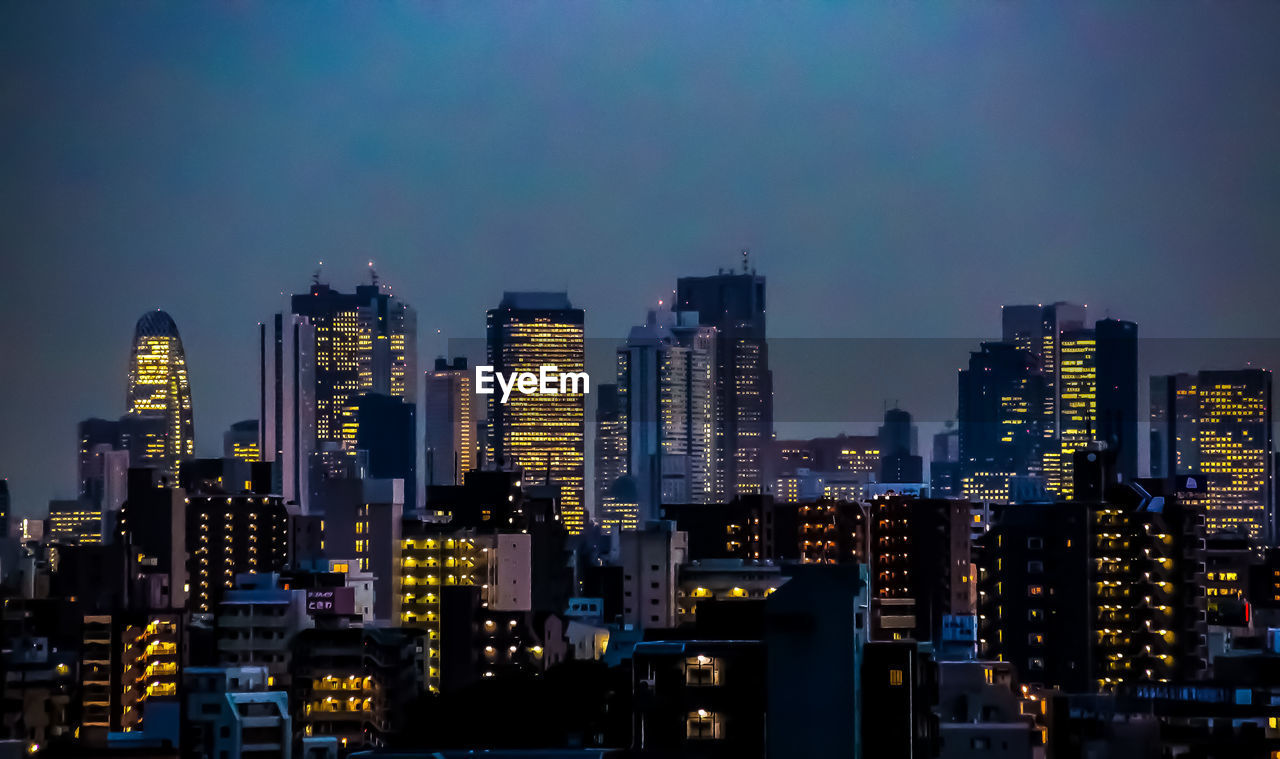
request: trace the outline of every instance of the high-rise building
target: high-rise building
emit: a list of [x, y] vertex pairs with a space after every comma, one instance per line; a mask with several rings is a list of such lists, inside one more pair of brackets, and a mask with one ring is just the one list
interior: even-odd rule
[[594, 512], [602, 522], [613, 495], [613, 490], [618, 480], [627, 473], [627, 455], [626, 416], [621, 406], [617, 384], [598, 384], [596, 392], [596, 410], [594, 452]]
[[477, 413], [472, 376], [469, 372], [466, 357], [456, 357], [451, 364], [445, 357], [436, 358], [434, 370], [426, 372], [424, 409], [425, 425], [424, 459], [426, 468], [425, 479], [427, 485], [461, 485], [466, 472], [477, 468]]
[[1207, 532], [1237, 531], [1247, 535], [1256, 545], [1273, 541], [1276, 528], [1273, 502], [1275, 461], [1272, 419], [1272, 373], [1260, 368], [1153, 377], [1151, 382], [1152, 476], [1196, 475], [1204, 479], [1203, 505]]
[[1203, 521], [1198, 507], [1187, 503], [1184, 493], [1163, 491], [1161, 482], [1141, 481], [1142, 488], [1112, 485], [1106, 499], [1008, 506], [998, 509], [991, 531], [980, 539], [977, 551], [980, 656], [1014, 663], [1025, 679], [1074, 692], [1116, 689], [1126, 685], [1184, 681], [1200, 677], [1205, 664], [1205, 625]]
[[[585, 459], [585, 392], [574, 392], [550, 394], [513, 392], [504, 404], [499, 394], [489, 395], [491, 461], [499, 468], [519, 469], [528, 484], [556, 484], [560, 489], [561, 517], [572, 534], [581, 533], [587, 520], [584, 499]], [[488, 361], [496, 373], [529, 372], [536, 376], [543, 367], [556, 367], [551, 372], [585, 374], [584, 311], [573, 307], [565, 293], [529, 292], [506, 292], [498, 307], [487, 313], [487, 339]]]
[[368, 476], [383, 479], [400, 479], [404, 481], [404, 491], [408, 511], [416, 507], [417, 487], [416, 404], [406, 402], [400, 397], [369, 393], [356, 397], [353, 401], [352, 414], [356, 420], [355, 449], [367, 452]]
[[260, 461], [258, 420], [252, 419], [234, 423], [223, 435], [223, 457], [232, 458], [247, 462], [253, 462]]
[[714, 499], [714, 329], [697, 325], [696, 314], [650, 311], [645, 325], [633, 328], [625, 347], [619, 349], [617, 395], [626, 435], [626, 473], [634, 483], [641, 524], [657, 517], [660, 503], [708, 503]]
[[931, 499], [921, 500], [899, 496], [872, 499], [869, 515], [869, 566], [871, 577], [871, 635], [876, 640], [908, 638], [940, 644], [947, 619], [973, 614], [970, 571], [970, 509], [967, 501]]
[[1117, 457], [1117, 473], [1131, 479], [1137, 475], [1137, 325], [1131, 322], [1103, 319], [1092, 329], [1067, 331], [1060, 336], [1057, 386], [1058, 432], [1056, 440], [1048, 440], [1042, 461], [1047, 489], [1065, 499], [1071, 499], [1073, 476], [1071, 470], [1074, 452], [1094, 441], [1104, 442]]
[[1060, 378], [1059, 368], [1062, 362], [1062, 338], [1065, 333], [1085, 329], [1087, 306], [1057, 301], [1047, 306], [1038, 305], [1006, 306], [1002, 308], [1002, 340], [1029, 353], [1034, 371], [1044, 378], [1044, 393], [1039, 407], [1040, 429], [1045, 440], [1055, 439], [1059, 435], [1061, 410], [1059, 382]]
[[716, 387], [714, 465], [712, 501], [727, 501], [738, 495], [759, 494], [765, 491], [765, 465], [773, 435], [773, 391], [766, 336], [765, 278], [749, 269], [744, 253], [743, 272], [722, 271], [715, 276], [679, 278], [677, 285], [676, 310], [697, 312], [700, 324], [715, 328], [714, 382]]
[[284, 569], [287, 561], [288, 515], [279, 497], [262, 494], [195, 493], [189, 495], [187, 502], [185, 549], [190, 556], [191, 611], [210, 614], [217, 609], [227, 591], [233, 588], [236, 576], [243, 573], [271, 573]]
[[1138, 368], [1137, 325], [1132, 322], [1109, 319], [1097, 321], [1094, 328], [1097, 348], [1096, 419], [1094, 439], [1105, 443], [1109, 450], [1115, 451], [1117, 472], [1124, 477], [1131, 479], [1138, 476]]
[[1011, 480], [1039, 470], [1041, 408], [1043, 389], [1042, 377], [1035, 370], [1035, 361], [1029, 350], [1010, 342], [982, 343], [980, 351], [971, 353], [968, 368], [958, 374], [958, 448], [961, 473], [961, 489], [966, 497], [976, 498], [999, 490], [1007, 499]]
[[416, 395], [416, 312], [375, 280], [372, 284], [356, 286], [354, 293], [341, 293], [316, 280], [308, 293], [292, 295], [290, 314], [276, 314], [270, 323], [260, 324], [260, 449], [264, 461], [277, 461], [281, 479], [278, 489], [287, 502], [298, 503], [305, 513], [310, 503], [312, 458], [317, 452], [355, 450], [358, 425], [353, 412], [356, 398], [365, 393], [397, 396], [412, 404]]
[[1003, 343], [983, 345], [982, 354], [973, 354], [969, 371], [961, 375], [961, 418], [962, 482], [968, 496], [988, 495], [1001, 478], [1038, 478], [1050, 493], [1070, 500], [1073, 453], [1093, 441], [1104, 441], [1117, 455], [1118, 473], [1129, 478], [1137, 476], [1137, 326], [1133, 323], [1104, 318], [1091, 328], [1086, 326], [1086, 307], [1062, 302], [1044, 306], [1006, 306], [1002, 313]]
[[0, 478], [0, 539], [6, 539], [9, 535], [9, 526], [12, 507], [9, 486], [7, 478]]
[[884, 483], [919, 483], [923, 481], [923, 459], [916, 454], [918, 432], [909, 412], [899, 408], [886, 409], [883, 425], [879, 429], [878, 434], [882, 454], [879, 469], [879, 482]]
[[194, 442], [191, 393], [184, 350], [176, 324], [166, 312], [158, 310], [143, 314], [136, 324], [130, 358], [126, 406], [128, 415], [164, 418], [163, 439], [163, 463], [168, 472], [175, 472], [180, 460], [194, 455]]

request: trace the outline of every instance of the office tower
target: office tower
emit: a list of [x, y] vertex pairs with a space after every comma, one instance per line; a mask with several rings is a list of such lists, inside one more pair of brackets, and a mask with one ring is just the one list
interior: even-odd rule
[[102, 513], [99, 507], [84, 498], [65, 500], [50, 500], [49, 505], [48, 527], [45, 533], [46, 539], [66, 545], [84, 545], [102, 543]]
[[258, 420], [252, 419], [234, 423], [223, 435], [223, 457], [232, 458], [247, 462], [253, 462], [260, 461]]
[[[529, 484], [554, 484], [560, 487], [561, 516], [572, 534], [579, 534], [587, 523], [584, 499], [585, 459], [585, 394], [589, 390], [583, 386], [579, 392], [570, 387], [570, 392], [552, 394], [512, 392], [505, 404], [497, 393], [488, 397], [493, 461], [498, 468], [519, 469]], [[526, 292], [506, 292], [498, 307], [487, 312], [487, 340], [488, 362], [496, 373], [529, 372], [537, 375], [542, 367], [555, 367], [554, 372], [578, 374], [585, 381], [584, 311], [572, 307], [566, 293]]]
[[1188, 502], [1188, 493], [1166, 490], [1159, 481], [1140, 481], [1141, 487], [1112, 485], [1105, 500], [1005, 506], [995, 514], [993, 527], [976, 548], [980, 657], [1013, 662], [1025, 679], [1072, 692], [1105, 691], [1140, 683], [1176, 682], [1201, 677], [1205, 656], [1203, 520], [1196, 505]]
[[879, 470], [879, 481], [883, 483], [919, 483], [923, 481], [923, 462], [920, 456], [915, 455], [917, 432], [909, 413], [899, 408], [886, 409], [883, 425], [879, 429], [878, 435], [882, 453]]
[[12, 506], [8, 478], [0, 478], [0, 540], [9, 538], [9, 528]]
[[660, 503], [708, 503], [713, 498], [714, 446], [713, 427], [714, 391], [714, 330], [697, 325], [696, 314], [650, 311], [645, 325], [633, 328], [625, 347], [619, 349], [617, 361], [619, 413], [626, 425], [626, 473], [635, 485], [640, 524], [656, 518]]
[[341, 293], [316, 280], [308, 293], [292, 295], [290, 314], [275, 314], [270, 322], [259, 325], [260, 393], [260, 449], [264, 461], [277, 461], [281, 479], [277, 491], [307, 513], [314, 484], [309, 481], [313, 454], [322, 451], [355, 450], [357, 428], [353, 415], [354, 400], [365, 392], [401, 397], [410, 404], [416, 400], [416, 312], [375, 280], [370, 284], [357, 286], [354, 293]]
[[1164, 479], [1195, 470], [1197, 458], [1197, 443], [1196, 428], [1199, 415], [1198, 376], [1193, 374], [1183, 373], [1171, 375], [1159, 375], [1150, 377], [1150, 477]]
[[1059, 384], [1059, 369], [1061, 365], [1062, 337], [1065, 332], [1084, 330], [1086, 322], [1086, 306], [1057, 301], [1047, 306], [1002, 306], [1002, 341], [1028, 352], [1031, 358], [1033, 370], [1044, 378], [1044, 394], [1039, 405], [1040, 430], [1045, 439], [1054, 439], [1059, 435], [1061, 410]]
[[1137, 400], [1137, 326], [1131, 322], [1103, 319], [1092, 329], [1066, 331], [1060, 335], [1057, 386], [1058, 432], [1055, 440], [1047, 440], [1042, 461], [1047, 489], [1065, 499], [1071, 499], [1073, 478], [1071, 468], [1074, 452], [1094, 441], [1104, 442], [1117, 458], [1117, 473], [1132, 479], [1136, 474], [1137, 434], [1136, 414]]
[[1204, 478], [1203, 504], [1207, 532], [1240, 531], [1257, 545], [1274, 541], [1275, 519], [1273, 508], [1275, 463], [1271, 405], [1272, 387], [1271, 372], [1260, 369], [1244, 369], [1155, 377], [1151, 378], [1152, 476], [1190, 475]]
[[416, 406], [399, 397], [370, 393], [357, 396], [353, 401], [352, 415], [356, 425], [354, 449], [367, 452], [367, 476], [382, 479], [402, 479], [404, 484], [405, 501], [409, 510], [416, 508], [417, 487]]
[[933, 435], [933, 446], [930, 467], [930, 492], [932, 496], [945, 498], [961, 496], [961, 474], [959, 436], [959, 429], [949, 420], [945, 431]]
[[77, 426], [79, 440], [78, 463], [79, 485], [78, 495], [96, 503], [101, 500], [104, 483], [102, 479], [103, 465], [102, 456], [105, 451], [113, 450], [119, 447], [121, 432], [120, 421], [96, 418], [82, 420]]
[[130, 359], [126, 407], [129, 416], [156, 416], [164, 419], [164, 466], [168, 472], [175, 472], [180, 459], [194, 457], [194, 442], [191, 393], [183, 345], [175, 323], [167, 313], [157, 310], [143, 315], [136, 324]]
[[716, 391], [715, 417], [714, 474], [712, 478], [712, 501], [727, 501], [738, 495], [763, 493], [765, 488], [765, 466], [768, 450], [773, 437], [773, 394], [766, 336], [765, 278], [749, 270], [744, 253], [743, 272], [737, 273], [722, 271], [715, 276], [679, 278], [677, 285], [676, 311], [696, 311], [701, 325], [715, 328], [714, 380]]
[[968, 368], [958, 373], [958, 444], [962, 493], [969, 498], [1008, 500], [1013, 478], [1025, 476], [1039, 469], [1038, 456], [1041, 444], [1043, 377], [1037, 373], [1035, 359], [1028, 350], [1010, 342], [981, 343], [981, 349], [970, 354]]
[[594, 508], [598, 521], [604, 521], [615, 483], [628, 472], [627, 457], [626, 415], [621, 406], [617, 384], [610, 383], [597, 385], [594, 451]]
[[873, 499], [870, 506], [869, 530], [871, 589], [871, 638], [877, 640], [893, 640], [907, 638], [941, 644], [943, 627], [948, 620], [972, 614], [970, 563], [969, 503], [962, 501], [889, 496]]
[[1127, 479], [1137, 478], [1138, 428], [1138, 368], [1137, 325], [1132, 322], [1109, 319], [1097, 321], [1094, 328], [1097, 347], [1096, 422], [1094, 439], [1105, 443], [1116, 455], [1117, 472]]
[[477, 451], [477, 413], [472, 376], [469, 372], [466, 357], [456, 357], [451, 364], [444, 357], [436, 358], [434, 370], [426, 373], [424, 413], [425, 417], [425, 434], [424, 453], [427, 485], [461, 485], [466, 472], [478, 468]]

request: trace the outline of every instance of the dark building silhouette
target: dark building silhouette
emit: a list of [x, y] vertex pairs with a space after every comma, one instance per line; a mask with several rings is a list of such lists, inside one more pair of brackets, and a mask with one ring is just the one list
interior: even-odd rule
[[400, 479], [404, 481], [404, 496], [407, 502], [406, 511], [413, 510], [417, 496], [417, 459], [415, 406], [401, 397], [370, 393], [356, 397], [353, 404], [356, 428], [355, 437], [355, 448], [367, 452], [368, 476], [383, 479]]
[[1109, 450], [1115, 452], [1117, 472], [1122, 476], [1131, 479], [1137, 477], [1138, 429], [1138, 368], [1137, 325], [1133, 322], [1105, 319], [1097, 321], [1094, 330], [1097, 343], [1096, 416], [1095, 439], [1106, 443]]
[[638, 642], [633, 655], [634, 720], [632, 749], [640, 757], [688, 757], [700, 759], [763, 759], [765, 752], [766, 689], [765, 684], [764, 648], [760, 641], [728, 641], [671, 640]]
[[938, 716], [932, 711], [939, 694], [937, 666], [930, 655], [921, 650], [916, 640], [868, 642], [864, 650], [860, 684], [862, 688], [863, 756], [890, 759], [925, 759], [936, 756], [940, 746], [940, 732]]

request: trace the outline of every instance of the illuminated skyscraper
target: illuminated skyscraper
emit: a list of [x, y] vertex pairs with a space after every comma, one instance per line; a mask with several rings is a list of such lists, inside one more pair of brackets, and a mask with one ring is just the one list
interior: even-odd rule
[[223, 457], [228, 458], [233, 458], [248, 462], [260, 461], [260, 452], [258, 446], [259, 435], [258, 420], [251, 419], [234, 423], [224, 434], [224, 440]]
[[715, 384], [714, 469], [712, 476], [713, 501], [726, 501], [738, 495], [764, 493], [764, 465], [773, 437], [773, 392], [766, 337], [765, 279], [749, 269], [744, 253], [743, 272], [722, 271], [715, 276], [679, 278], [677, 285], [676, 310], [697, 312], [700, 325], [715, 328], [714, 380]]
[[1152, 378], [1152, 474], [1163, 476], [1188, 475], [1204, 477], [1205, 532], [1240, 531], [1258, 545], [1274, 540], [1273, 483], [1275, 462], [1272, 420], [1272, 379], [1270, 371], [1258, 369], [1224, 371], [1203, 371], [1196, 375], [1185, 374]]
[[[1019, 465], [1012, 475], [1042, 478], [1048, 491], [1070, 499], [1071, 493], [1073, 452], [1089, 441], [1103, 441], [1117, 454], [1117, 472], [1131, 478], [1137, 476], [1137, 326], [1131, 322], [1103, 319], [1092, 328], [1086, 328], [1086, 306], [1060, 302], [1044, 306], [1005, 306], [1002, 311], [1003, 343], [1028, 355], [1031, 390], [1039, 397], [1017, 393], [1016, 404], [1029, 403], [1027, 415], [1019, 411], [1015, 417], [1035, 435], [1034, 445], [1024, 467]], [[1011, 417], [1008, 430], [1017, 429]]]
[[137, 321], [130, 360], [127, 396], [127, 414], [133, 417], [158, 417], [164, 420], [162, 439], [156, 442], [163, 446], [163, 465], [170, 472], [176, 472], [179, 460], [194, 456], [194, 442], [191, 394], [184, 351], [176, 325], [167, 313], [157, 310], [144, 315]]
[[1006, 306], [1002, 308], [1002, 341], [1028, 352], [1033, 370], [1043, 378], [1043, 394], [1036, 405], [1039, 409], [1037, 427], [1046, 443], [1038, 448], [1030, 474], [1036, 474], [1044, 454], [1050, 454], [1054, 462], [1059, 458], [1058, 447], [1055, 442], [1061, 428], [1061, 407], [1060, 372], [1063, 335], [1068, 332], [1083, 330], [1086, 324], [1086, 306], [1057, 301], [1047, 306], [1037, 305]]
[[1009, 498], [1012, 479], [1040, 470], [1037, 458], [1041, 443], [1040, 426], [1042, 420], [1043, 378], [1036, 370], [1034, 360], [1029, 350], [1014, 342], [982, 343], [980, 351], [971, 353], [968, 368], [960, 372], [958, 378], [958, 442], [962, 492], [968, 498], [1005, 500]]
[[696, 313], [649, 312], [646, 324], [633, 328], [625, 347], [618, 350], [618, 384], [619, 412], [626, 429], [626, 472], [634, 482], [640, 511], [638, 525], [659, 518], [660, 503], [705, 503], [713, 501], [715, 386], [714, 382], [715, 328], [698, 326]]
[[1072, 499], [1073, 453], [1093, 441], [1104, 442], [1117, 456], [1117, 472], [1129, 478], [1136, 477], [1137, 419], [1137, 326], [1131, 322], [1106, 319], [1098, 322], [1094, 329], [1065, 331], [1059, 339], [1059, 363], [1057, 387], [1058, 433], [1056, 440], [1050, 440], [1044, 453], [1043, 466], [1047, 489], [1065, 499]]
[[446, 358], [437, 358], [434, 370], [425, 373], [425, 461], [428, 485], [462, 485], [465, 472], [477, 468], [476, 410], [472, 376], [469, 371], [466, 358], [456, 357], [451, 365]]
[[606, 504], [610, 499], [612, 490], [617, 480], [627, 473], [627, 445], [625, 416], [622, 412], [617, 384], [598, 384], [596, 394], [596, 419], [594, 449], [594, 509], [598, 519], [602, 518]]
[[[567, 529], [574, 534], [581, 533], [587, 519], [584, 501], [584, 456], [585, 394], [574, 392], [551, 394], [513, 392], [505, 405], [497, 394], [489, 396], [490, 442], [495, 466], [521, 469], [528, 484], [544, 484], [549, 481], [560, 486], [562, 515]], [[559, 373], [584, 373], [584, 311], [572, 307], [566, 293], [506, 292], [498, 308], [487, 312], [488, 361], [497, 373], [530, 372], [536, 375], [543, 366], [554, 366]]]
[[260, 324], [260, 449], [264, 460], [281, 462], [279, 489], [286, 501], [299, 503], [305, 512], [309, 501], [309, 460], [316, 452], [354, 450], [358, 431], [354, 409], [356, 397], [367, 392], [399, 397], [412, 404], [416, 394], [416, 312], [376, 282], [356, 287], [354, 294], [341, 293], [317, 281], [308, 293], [291, 296], [291, 314], [276, 314], [270, 323]]

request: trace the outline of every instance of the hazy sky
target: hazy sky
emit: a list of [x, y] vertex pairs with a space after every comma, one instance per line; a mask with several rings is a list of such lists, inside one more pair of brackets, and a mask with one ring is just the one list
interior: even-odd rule
[[[18, 512], [41, 512], [48, 497], [74, 493], [75, 421], [124, 412], [127, 355], [134, 322], [147, 309], [162, 307], [177, 320], [189, 357], [199, 454], [217, 454], [227, 425], [255, 413], [255, 324], [281, 305], [280, 293], [304, 289], [319, 259], [333, 285], [347, 290], [369, 261], [419, 312], [424, 360], [444, 346], [434, 335], [476, 338], [504, 289], [567, 289], [595, 337], [618, 337], [682, 275], [712, 273], [748, 245], [769, 286], [771, 335], [785, 337], [979, 337], [997, 334], [999, 304], [1070, 299], [1139, 323], [1145, 336], [1252, 337], [1280, 335], [1276, 297], [1280, 255], [1280, 4], [1272, 2], [922, 3], [754, 3], [726, 2], [314, 3], [4, 2], [0, 7], [0, 475], [9, 477]], [[954, 398], [954, 376], [894, 378], [904, 394]], [[849, 387], [878, 406], [881, 392]]]

